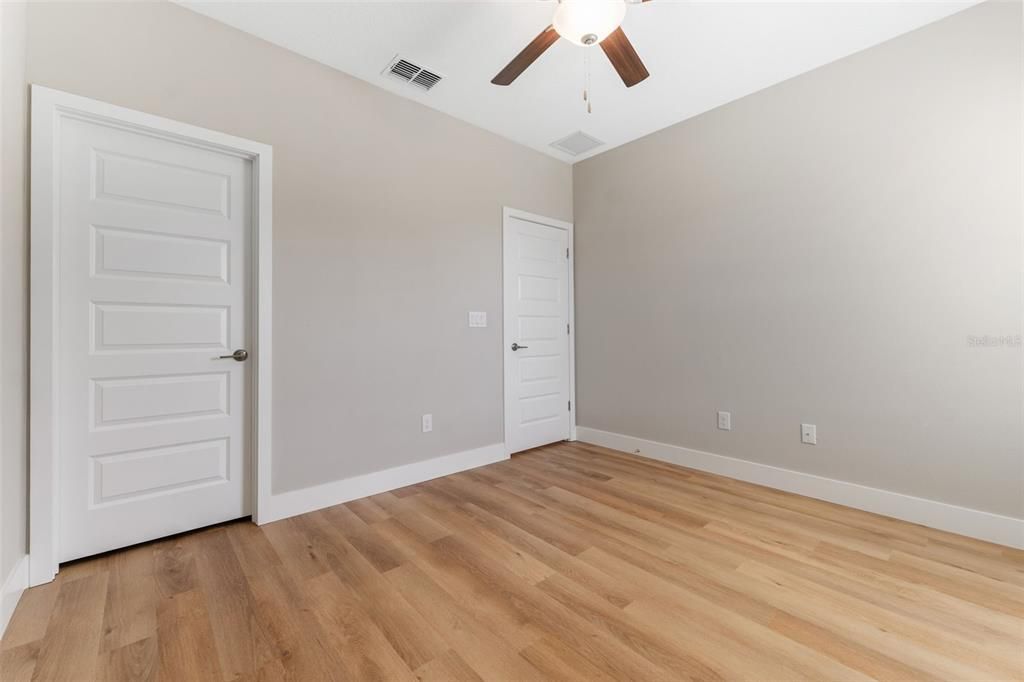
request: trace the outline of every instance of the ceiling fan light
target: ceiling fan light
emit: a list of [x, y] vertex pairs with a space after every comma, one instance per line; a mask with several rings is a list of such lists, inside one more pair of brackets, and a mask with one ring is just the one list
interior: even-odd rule
[[561, 0], [555, 12], [552, 23], [559, 35], [577, 45], [584, 46], [596, 45], [619, 27], [626, 13], [626, 4], [624, 0]]

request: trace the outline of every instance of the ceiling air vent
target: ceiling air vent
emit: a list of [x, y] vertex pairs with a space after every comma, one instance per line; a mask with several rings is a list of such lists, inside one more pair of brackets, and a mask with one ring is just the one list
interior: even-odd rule
[[384, 72], [392, 77], [411, 84], [425, 90], [430, 90], [442, 80], [442, 76], [423, 68], [418, 65], [396, 56], [392, 61]]
[[580, 131], [578, 131], [550, 144], [552, 147], [572, 156], [577, 156], [601, 146], [605, 143]]

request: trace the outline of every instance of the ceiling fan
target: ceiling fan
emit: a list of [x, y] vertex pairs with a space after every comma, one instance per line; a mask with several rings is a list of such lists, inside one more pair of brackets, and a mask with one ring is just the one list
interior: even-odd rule
[[503, 69], [492, 80], [493, 85], [508, 86], [517, 78], [542, 54], [561, 37], [584, 48], [598, 43], [628, 88], [648, 78], [649, 73], [629, 40], [620, 26], [626, 12], [627, 4], [635, 4], [638, 0], [559, 0], [552, 22]]

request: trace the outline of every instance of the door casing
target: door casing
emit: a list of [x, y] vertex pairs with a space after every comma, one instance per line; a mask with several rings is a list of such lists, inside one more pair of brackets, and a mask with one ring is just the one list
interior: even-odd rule
[[270, 498], [271, 447], [272, 309], [272, 148], [267, 145], [33, 84], [31, 91], [30, 339], [29, 452], [29, 583], [33, 586], [51, 581], [58, 571], [60, 442], [59, 363], [60, 276], [57, 165], [61, 119], [74, 118], [96, 121], [135, 132], [249, 159], [252, 164], [252, 276], [248, 295], [253, 339], [252, 358], [256, 365], [252, 373], [251, 400], [251, 479], [248, 483], [254, 500], [253, 519], [258, 524]]
[[[566, 231], [569, 245], [569, 255], [567, 259], [568, 279], [568, 318], [570, 327], [569, 340], [569, 366], [570, 424], [569, 441], [576, 441], [577, 434], [576, 412], [577, 408], [575, 374], [575, 340], [576, 336], [574, 266], [575, 253], [573, 223], [552, 218], [508, 207], [503, 207], [502, 232], [502, 244], [505, 244], [505, 235], [513, 218]], [[504, 305], [506, 298], [506, 285], [503, 254], [502, 288], [503, 314], [502, 346], [501, 350], [503, 367], [503, 411], [504, 439], [506, 454], [511, 455], [511, 396], [505, 350], [513, 341], [508, 313]]]

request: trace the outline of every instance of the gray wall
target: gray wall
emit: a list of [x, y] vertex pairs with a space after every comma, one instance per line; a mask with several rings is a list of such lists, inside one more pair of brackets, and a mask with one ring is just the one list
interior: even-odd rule
[[[274, 145], [274, 491], [291, 490], [502, 441], [500, 316], [501, 206], [506, 205], [571, 220], [571, 167], [169, 3], [37, 3], [29, 7], [28, 79], [32, 82]], [[490, 327], [467, 329], [467, 311], [487, 311]], [[420, 434], [420, 414], [433, 413], [434, 432]]]
[[27, 204], [27, 88], [25, 78], [26, 7], [19, 3], [0, 3], [0, 585], [4, 582], [27, 550]]
[[[971, 347], [968, 337], [1022, 335], [1022, 208], [1021, 5], [989, 2], [576, 165], [574, 171], [579, 425], [698, 449], [1020, 518], [1024, 516], [1024, 352], [1020, 346]], [[799, 443], [800, 422], [817, 424], [817, 447]], [[716, 431], [717, 409], [733, 412], [733, 432]]]

